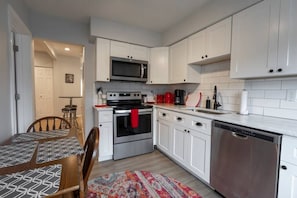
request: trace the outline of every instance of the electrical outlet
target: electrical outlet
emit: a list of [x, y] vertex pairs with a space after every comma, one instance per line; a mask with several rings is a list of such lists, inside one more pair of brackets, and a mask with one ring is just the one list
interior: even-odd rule
[[288, 90], [287, 93], [287, 101], [290, 101], [297, 102], [297, 90]]

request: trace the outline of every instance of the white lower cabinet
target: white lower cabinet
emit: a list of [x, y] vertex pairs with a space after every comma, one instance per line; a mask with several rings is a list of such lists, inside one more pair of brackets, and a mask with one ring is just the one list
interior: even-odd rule
[[158, 149], [163, 152], [195, 175], [202, 179], [209, 184], [210, 170], [210, 162], [211, 124], [211, 120], [172, 111], [159, 108], [157, 108], [157, 137], [158, 137], [157, 144]]
[[112, 109], [110, 110], [105, 110], [95, 109], [94, 112], [95, 124], [99, 129], [100, 133], [99, 142], [99, 161], [103, 161], [112, 159], [113, 155], [113, 113]]
[[158, 120], [157, 123], [157, 128], [158, 132], [157, 139], [157, 145], [158, 149], [162, 150], [165, 153], [170, 154], [171, 152], [171, 137], [170, 124], [167, 122], [163, 120]]
[[278, 198], [297, 198], [297, 138], [287, 136], [283, 136], [281, 152], [280, 172], [279, 173], [279, 181]]

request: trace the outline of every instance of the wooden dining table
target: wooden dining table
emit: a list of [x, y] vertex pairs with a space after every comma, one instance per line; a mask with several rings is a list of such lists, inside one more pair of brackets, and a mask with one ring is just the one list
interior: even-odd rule
[[[60, 176], [59, 188], [54, 193], [47, 195], [50, 197], [62, 197], [62, 195], [75, 191], [79, 191], [80, 197], [84, 197], [84, 190], [82, 172], [82, 160], [83, 150], [77, 139], [77, 130], [75, 127], [70, 129], [68, 133], [64, 131], [63, 135], [54, 136], [59, 133], [59, 131], [45, 132], [36, 132], [36, 139], [33, 133], [31, 134], [26, 133], [13, 136], [5, 145], [0, 146], [0, 152], [1, 150], [5, 153], [0, 153], [3, 159], [4, 163], [0, 164], [0, 192], [1, 194], [2, 180], [5, 181], [6, 177], [11, 177], [11, 175], [16, 173], [22, 175], [27, 174], [28, 171], [37, 170], [42, 173], [43, 169], [51, 168], [55, 170], [61, 169], [59, 173], [54, 173]], [[33, 156], [26, 162], [13, 162], [14, 154], [20, 158], [24, 156], [24, 160], [26, 160], [26, 153]], [[40, 137], [38, 133], [47, 133], [44, 137]], [[24, 147], [25, 149], [20, 151], [22, 155], [18, 154], [20, 147]], [[67, 146], [71, 146], [68, 150], [67, 152]], [[43, 178], [41, 175], [37, 180]], [[9, 153], [4, 151], [9, 149]], [[6, 164], [5, 159], [9, 159]], [[58, 156], [58, 160], [54, 158]], [[11, 160], [13, 164], [10, 166]], [[41, 179], [40, 183], [44, 182]], [[15, 149], [15, 154], [13, 151]]]

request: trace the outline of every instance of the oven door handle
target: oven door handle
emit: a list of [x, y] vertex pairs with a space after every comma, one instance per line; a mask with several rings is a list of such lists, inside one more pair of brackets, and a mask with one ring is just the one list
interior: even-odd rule
[[[129, 113], [127, 114], [131, 113], [131, 110], [115, 110], [114, 113], [117, 114], [126, 114]], [[152, 109], [139, 109], [139, 113], [148, 113], [152, 112]]]

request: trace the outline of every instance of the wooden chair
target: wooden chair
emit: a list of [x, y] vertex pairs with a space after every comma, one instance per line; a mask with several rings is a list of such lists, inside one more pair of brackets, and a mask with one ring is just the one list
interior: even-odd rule
[[54, 116], [47, 116], [36, 120], [28, 127], [27, 132], [37, 132], [46, 131], [63, 129], [67, 129], [71, 128], [71, 124], [65, 119], [60, 117]]
[[99, 133], [100, 135], [99, 128], [97, 127], [93, 127], [90, 132], [88, 136], [84, 145], [84, 149], [85, 153], [82, 157], [82, 174], [84, 186], [84, 190], [86, 193], [88, 189], [87, 182], [88, 184], [88, 179], [91, 172], [94, 164], [96, 162], [94, 161], [98, 159], [99, 151], [98, 147], [99, 145]]

